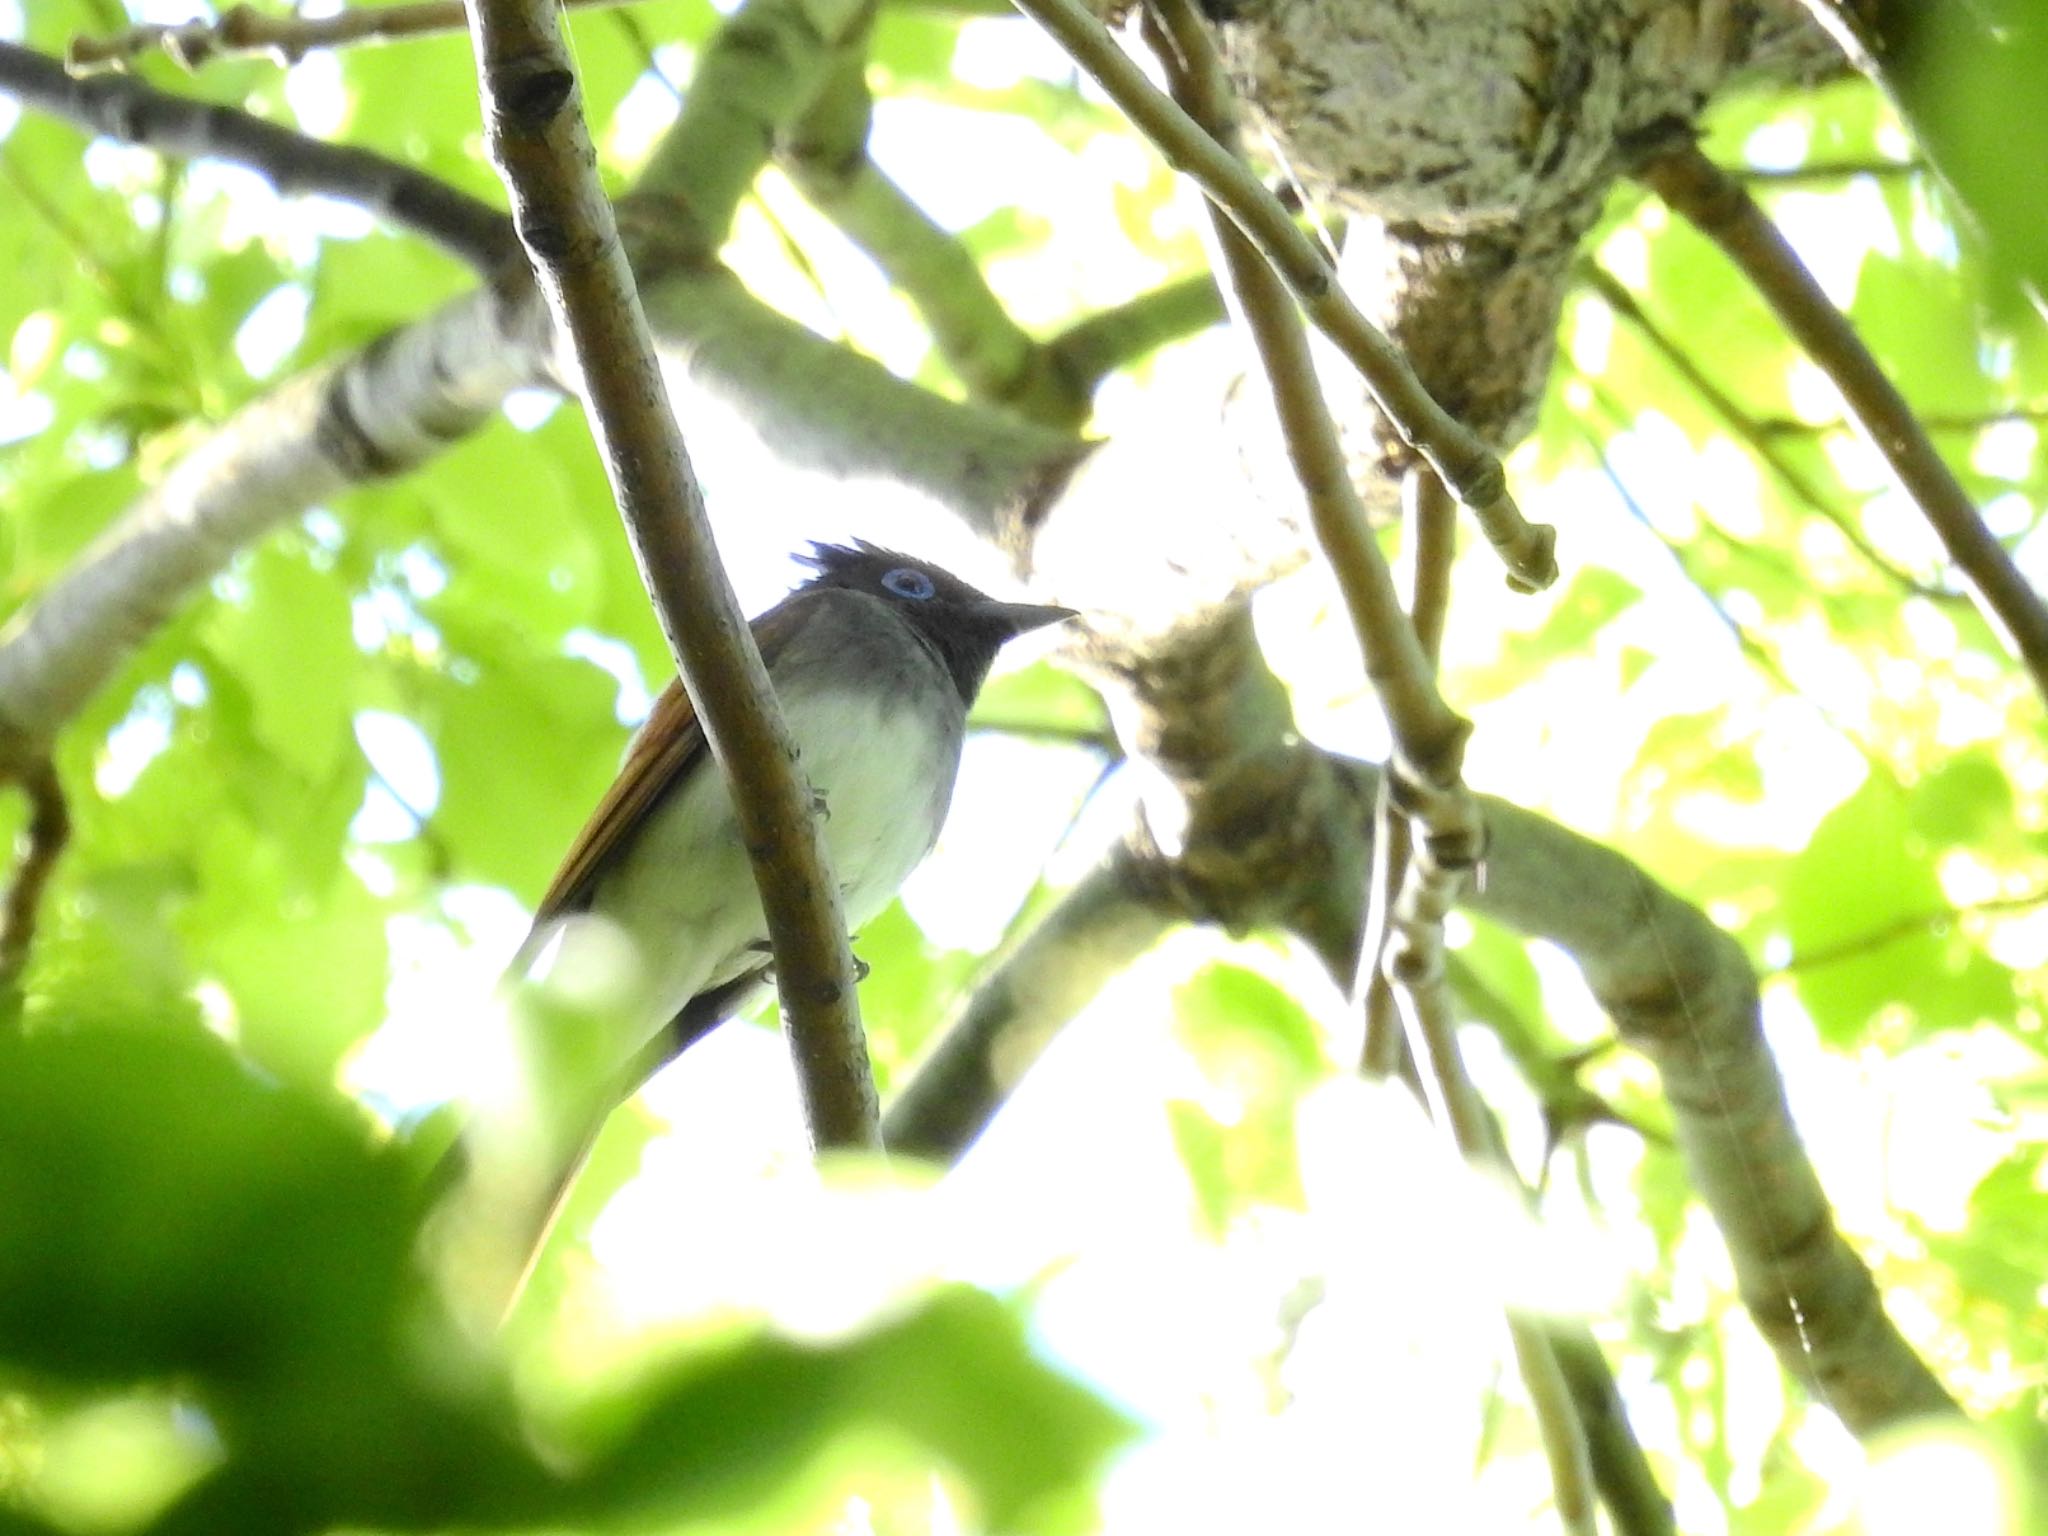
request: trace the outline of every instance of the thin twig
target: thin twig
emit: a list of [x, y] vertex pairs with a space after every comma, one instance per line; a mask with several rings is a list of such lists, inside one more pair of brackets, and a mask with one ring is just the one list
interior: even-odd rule
[[1913, 416], [1911, 409], [1842, 314], [1830, 302], [1787, 241], [1738, 181], [1710, 161], [1689, 134], [1667, 137], [1643, 157], [1636, 175], [1732, 259], [1802, 348], [1839, 389], [1850, 410], [1924, 514], [1946, 550], [2002, 624], [2044, 700], [2048, 700], [2048, 608], [1995, 537]]
[[1501, 463], [1479, 438], [1437, 405], [1396, 347], [1344, 294], [1331, 261], [1241, 158], [1223, 147], [1176, 103], [1152, 85], [1104, 27], [1078, 0], [1013, 0], [1019, 10], [1043, 26], [1179, 172], [1191, 178], [1276, 271], [1312, 321], [1357, 368], [1377, 403], [1404, 441], [1425, 457], [1478, 519], [1518, 590], [1537, 591], [1555, 581], [1554, 529], [1526, 523], [1510, 495]]
[[[1348, 461], [1326, 406], [1298, 314], [1273, 269], [1220, 204], [1212, 203], [1212, 225], [1225, 273], [1272, 390], [1283, 437], [1318, 540], [1328, 558], [1364, 657], [1366, 673], [1385, 710], [1403, 772], [1423, 783], [1445, 789], [1457, 784], [1470, 724], [1447, 706], [1435, 687], [1430, 663], [1403, 608], [1351, 477]], [[1206, 143], [1221, 148], [1216, 133], [1229, 133], [1227, 90], [1189, 52], [1188, 28], [1173, 23], [1179, 7], [1159, 7], [1171, 30], [1155, 43], [1184, 97], [1210, 126], [1181, 114]]]
[[876, 1099], [859, 1018], [854, 967], [829, 856], [763, 663], [721, 566], [607, 199], [598, 181], [576, 81], [550, 0], [473, 0], [472, 21], [489, 148], [512, 199], [519, 229], [554, 314], [573, 346], [589, 415], [648, 588], [712, 749], [723, 770], [766, 911], [777, 981], [812, 1136], [819, 1147], [880, 1146]]
[[[1404, 882], [1410, 851], [1407, 821], [1395, 814], [1388, 777], [1382, 779], [1376, 804], [1372, 878], [1356, 985], [1362, 989], [1364, 1029], [1361, 1067], [1369, 1076], [1388, 1077], [1401, 1070], [1404, 1055], [1399, 1012], [1383, 964], [1393, 905]], [[1448, 606], [1450, 574], [1455, 554], [1455, 506], [1439, 478], [1425, 465], [1415, 465], [1403, 481], [1404, 521], [1408, 534], [1411, 575], [1409, 615], [1433, 671], [1438, 662]]]
[[333, 145], [233, 108], [181, 98], [127, 76], [72, 77], [56, 59], [18, 45], [0, 42], [0, 90], [90, 131], [177, 157], [228, 159], [257, 171], [284, 193], [316, 193], [352, 203], [431, 240], [489, 278], [518, 258], [506, 214], [416, 169], [362, 148]]
[[1837, 507], [1770, 442], [1770, 434], [1706, 372], [1643, 308], [1632, 293], [1610, 273], [1590, 260], [1577, 264], [1577, 274], [1617, 318], [1624, 320], [1733, 432], [1796, 498], [1828, 520], [1865, 561], [1894, 584], [1932, 602], [1947, 604], [1968, 601], [1964, 595], [1925, 581], [1894, 563], [1869, 540], [1850, 515]]
[[895, 287], [918, 307], [938, 352], [976, 399], [1003, 405], [1033, 420], [1071, 429], [1085, 419], [1090, 398], [1053, 367], [1054, 358], [1017, 323], [988, 284], [981, 267], [960, 237], [937, 223], [875, 163], [867, 148], [873, 104], [865, 73], [869, 27], [850, 31], [835, 43], [835, 60], [822, 90], [776, 145], [777, 160], [807, 200], [873, 259]]
[[25, 766], [16, 779], [30, 803], [30, 817], [19, 841], [13, 879], [0, 908], [0, 990], [10, 989], [18, 979], [32, 947], [42, 895], [69, 839], [71, 828], [65, 796], [51, 761], [46, 757]]
[[[2011, 406], [1982, 412], [1922, 413], [1917, 417], [1922, 427], [1929, 432], [1973, 434], [2001, 425], [2039, 425], [2048, 422], [2048, 404]], [[1786, 417], [1766, 417], [1755, 420], [1755, 429], [1766, 438], [1794, 437], [1813, 438], [1856, 430], [1854, 423], [1841, 419], [1812, 422]]]
[[1817, 969], [1868, 955], [1897, 942], [1969, 917], [2028, 912], [2048, 905], [2048, 887], [2023, 894], [1908, 914], [1859, 934], [1799, 951], [1780, 964], [1759, 967], [1760, 975], [1777, 975]]
[[1087, 396], [1111, 373], [1175, 341], [1211, 327], [1224, 319], [1224, 305], [1213, 274], [1204, 271], [1175, 280], [1077, 322], [1044, 342], [1054, 370], [1078, 393]]
[[950, 1162], [972, 1144], [1061, 1027], [1087, 1006], [1104, 985], [1146, 951], [1181, 917], [1131, 845], [1121, 840], [986, 972], [889, 1106], [883, 1127], [889, 1150]]
[[[1680, 571], [1729, 634], [1745, 658], [1767, 676], [1778, 689], [1795, 698], [1805, 696], [1784, 671], [1776, 657], [1692, 571], [1680, 544], [1659, 530], [1612, 461], [1600, 440], [1591, 433], [1583, 434], [1584, 445], [1615, 496], [1633, 521], [1664, 548]], [[1702, 517], [1702, 522], [1714, 527], [1708, 518]]]
[[[202, 18], [183, 23], [138, 25], [107, 37], [76, 36], [67, 47], [65, 65], [75, 76], [128, 66], [146, 54], [160, 50], [193, 73], [215, 59], [262, 55], [289, 66], [315, 50], [382, 43], [463, 30], [467, 24], [460, 0], [431, 0], [427, 3], [350, 7], [323, 18], [263, 12], [244, 4], [233, 5], [211, 20]], [[633, 0], [558, 0], [566, 9], [621, 6]]]
[[1884, 178], [1927, 174], [1929, 167], [1924, 161], [1869, 157], [1868, 158], [1816, 162], [1783, 169], [1748, 167], [1734, 173], [1746, 183], [1769, 189], [1838, 182], [1861, 176]]
[[[1386, 967], [1435, 1116], [1474, 1167], [1500, 1167], [1489, 1116], [1458, 1059], [1443, 967], [1442, 921], [1484, 844], [1484, 822], [1459, 773], [1469, 725], [1443, 702], [1418, 628], [1403, 610], [1358, 496], [1316, 376], [1300, 319], [1276, 275], [1235, 222], [1212, 203], [1212, 222], [1226, 277], [1272, 389], [1287, 451], [1306, 497], [1317, 539], [1332, 567], [1395, 742], [1391, 772], [1396, 805], [1422, 832], [1396, 912]], [[1543, 1437], [1560, 1518], [1569, 1532], [1593, 1536], [1595, 1502], [1584, 1432], [1553, 1350], [1539, 1325], [1511, 1310], [1508, 1323], [1519, 1366]], [[1152, 0], [1145, 14], [1145, 33], [1180, 104], [1208, 141], [1235, 160], [1235, 127], [1231, 95], [1203, 24], [1188, 0]], [[1424, 616], [1440, 634], [1439, 611]]]

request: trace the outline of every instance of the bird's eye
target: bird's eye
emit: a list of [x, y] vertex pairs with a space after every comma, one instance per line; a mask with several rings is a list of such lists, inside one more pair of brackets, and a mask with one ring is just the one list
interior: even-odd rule
[[890, 571], [882, 577], [882, 587], [900, 597], [920, 601], [929, 599], [934, 595], [935, 587], [929, 575], [915, 568], [898, 568]]

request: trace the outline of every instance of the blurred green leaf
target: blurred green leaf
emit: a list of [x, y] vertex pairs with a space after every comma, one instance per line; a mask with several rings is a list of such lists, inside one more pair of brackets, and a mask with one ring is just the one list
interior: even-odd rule
[[559, 657], [531, 657], [523, 666], [493, 669], [489, 675], [467, 683], [450, 680], [436, 689], [428, 729], [442, 772], [442, 801], [432, 823], [466, 878], [504, 885], [530, 900], [538, 898], [565, 847], [615, 774], [625, 737], [614, 715], [615, 684], [593, 665]]
[[816, 1457], [831, 1436], [865, 1424], [893, 1428], [938, 1457], [968, 1485], [989, 1528], [1057, 1532], [1080, 1529], [1085, 1506], [1076, 1502], [1104, 1457], [1131, 1433], [1122, 1417], [1033, 1358], [1017, 1315], [984, 1293], [954, 1287], [932, 1294], [901, 1320], [839, 1345], [811, 1346], [765, 1337], [705, 1353], [644, 1393], [639, 1414], [590, 1462], [581, 1479], [585, 1514], [687, 1509], [712, 1510], [761, 1493], [795, 1461]]
[[1566, 587], [1547, 600], [1550, 611], [1537, 629], [1514, 637], [1510, 651], [1498, 666], [1459, 671], [1458, 696], [1469, 703], [1486, 702], [1522, 685], [1529, 676], [1558, 659], [1585, 654], [1595, 634], [1641, 599], [1643, 592], [1631, 582], [1598, 566], [1586, 566], [1577, 572]]
[[1213, 1088], [1214, 1096], [1168, 1104], [1169, 1125], [1203, 1215], [1213, 1233], [1223, 1234], [1233, 1216], [1256, 1203], [1298, 1206], [1302, 1198], [1293, 1112], [1300, 1093], [1331, 1070], [1319, 1031], [1301, 1004], [1265, 977], [1233, 964], [1209, 964], [1175, 991], [1175, 1035]]
[[234, 1381], [286, 1377], [318, 1357], [347, 1358], [371, 1349], [398, 1322], [410, 1261], [411, 1204], [389, 1165], [373, 1153], [364, 1125], [334, 1104], [264, 1082], [214, 1039], [188, 1028], [141, 1023], [125, 1029], [47, 1027], [0, 1042], [0, 1358], [66, 1379], [117, 1382], [188, 1371]]
[[2038, 187], [2025, 169], [2048, 160], [2048, 139], [2038, 111], [2040, 85], [2048, 76], [2048, 16], [2035, 0], [1879, 0], [1873, 29], [1880, 46], [1880, 67], [1916, 137], [1970, 211], [2003, 271], [2030, 286], [2037, 303], [2048, 296], [2048, 235], [2039, 216]]
[[311, 781], [324, 779], [343, 750], [353, 752], [351, 680], [360, 658], [353, 641], [347, 594], [309, 562], [305, 555], [273, 542], [262, 546], [238, 566], [237, 575], [246, 583], [247, 599], [216, 607], [206, 631], [223, 664], [232, 669], [247, 691], [254, 732], [266, 749]]
[[1098, 692], [1068, 671], [1040, 661], [1028, 667], [993, 678], [978, 697], [969, 718], [972, 726], [1027, 735], [1044, 734], [1066, 737], [1106, 737], [1109, 730], [1108, 712]]
[[855, 936], [856, 954], [870, 969], [860, 988], [861, 1007], [879, 1090], [886, 1096], [901, 1074], [944, 1023], [951, 1005], [961, 996], [981, 961], [973, 953], [940, 949], [930, 944], [898, 900]]
[[1780, 915], [1795, 956], [1798, 993], [1825, 1038], [1841, 1044], [1864, 1039], [1876, 1016], [1889, 1007], [1911, 1008], [1926, 1028], [1967, 1024], [1987, 1015], [2007, 1016], [2013, 1007], [2010, 985], [1999, 967], [1972, 952], [1954, 956], [1929, 919], [1947, 905], [1924, 840], [1911, 830], [1906, 796], [1891, 777], [1872, 772], [1866, 783], [1821, 821], [1805, 849], [1787, 868]]

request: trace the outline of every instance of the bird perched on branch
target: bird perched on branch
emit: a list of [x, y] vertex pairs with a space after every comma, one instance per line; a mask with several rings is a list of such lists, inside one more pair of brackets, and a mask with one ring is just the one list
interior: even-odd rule
[[[608, 996], [589, 1016], [545, 1007], [519, 1026], [522, 1088], [510, 1112], [487, 1113], [464, 1139], [472, 1173], [496, 1182], [485, 1204], [528, 1245], [536, 1241], [605, 1116], [659, 1065], [750, 1004], [769, 983], [767, 924], [725, 782], [688, 696], [678, 681], [667, 687], [633, 741], [617, 778], [570, 847], [542, 900], [510, 974], [538, 974]], [[1067, 608], [998, 601], [932, 564], [861, 541], [850, 547], [819, 543], [805, 560], [816, 573], [751, 626], [818, 803], [848, 925], [855, 930], [879, 912], [934, 844], [953, 792], [969, 708], [1003, 644], [1073, 614]]]

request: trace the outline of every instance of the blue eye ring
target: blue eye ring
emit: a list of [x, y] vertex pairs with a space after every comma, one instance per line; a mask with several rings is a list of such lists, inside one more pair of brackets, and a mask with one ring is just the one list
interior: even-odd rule
[[882, 577], [881, 584], [888, 592], [900, 597], [917, 601], [929, 600], [935, 593], [935, 586], [930, 576], [917, 568], [904, 567], [891, 570]]

